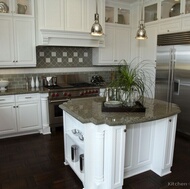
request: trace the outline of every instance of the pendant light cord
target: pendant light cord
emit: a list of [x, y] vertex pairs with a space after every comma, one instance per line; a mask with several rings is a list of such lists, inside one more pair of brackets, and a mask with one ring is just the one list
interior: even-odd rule
[[96, 0], [96, 14], [98, 14], [98, 0]]
[[143, 11], [144, 13], [143, 8], [144, 10], [143, 6], [144, 4], [143, 0], [142, 0], [141, 11], [141, 21], [144, 21], [143, 16]]

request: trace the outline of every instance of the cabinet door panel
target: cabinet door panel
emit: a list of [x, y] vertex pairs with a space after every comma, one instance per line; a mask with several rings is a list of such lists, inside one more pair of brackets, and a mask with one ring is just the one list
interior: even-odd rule
[[34, 21], [32, 20], [20, 19], [16, 19], [14, 20], [15, 32], [15, 45], [16, 45], [15, 49], [16, 53], [15, 53], [17, 56], [15, 58], [19, 65], [25, 65], [26, 67], [26, 64], [30, 65], [35, 64], [35, 41], [34, 32], [35, 34], [34, 27]]
[[37, 102], [30, 102], [32, 103], [24, 104], [18, 104], [17, 112], [18, 130], [21, 131], [29, 130], [39, 128], [40, 126], [40, 121], [39, 116], [41, 116], [39, 109], [39, 106]]
[[15, 109], [13, 108], [13, 104], [7, 104], [9, 105], [0, 106], [0, 134], [4, 134], [16, 132], [17, 130], [16, 124]]
[[66, 12], [65, 19], [65, 29], [69, 31], [84, 31], [85, 27], [86, 29], [85, 22], [86, 24], [86, 19], [87, 15], [86, 14], [87, 10], [86, 4], [86, 0], [65, 0], [65, 14]]
[[63, 0], [43, 0], [43, 4], [44, 20], [44, 27], [49, 29], [53, 28], [60, 29], [64, 27], [63, 24]]
[[123, 59], [124, 59], [128, 62], [130, 59], [130, 30], [127, 28], [121, 28], [117, 27], [115, 33], [115, 60], [118, 62]]
[[106, 26], [105, 42], [105, 47], [103, 48], [101, 48], [100, 57], [102, 63], [110, 63], [114, 61], [114, 53], [115, 43], [114, 45], [115, 41], [114, 43], [115, 37], [115, 30], [111, 28], [107, 27]]
[[6, 65], [8, 66], [13, 64], [14, 55], [13, 42], [13, 35], [12, 30], [13, 32], [12, 23], [12, 19], [8, 17], [9, 18], [3, 17], [0, 18], [0, 23], [1, 27], [0, 32], [0, 65]]

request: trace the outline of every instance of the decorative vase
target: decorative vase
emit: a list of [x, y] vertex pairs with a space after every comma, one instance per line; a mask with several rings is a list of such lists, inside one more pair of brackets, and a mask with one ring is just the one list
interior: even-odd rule
[[39, 88], [39, 81], [38, 76], [36, 76], [35, 85], [36, 83], [36, 88]]
[[34, 78], [32, 76], [31, 81], [31, 88], [34, 88], [35, 87]]
[[135, 92], [133, 91], [121, 91], [120, 94], [121, 101], [122, 101], [124, 106], [131, 107], [135, 105], [136, 97]]

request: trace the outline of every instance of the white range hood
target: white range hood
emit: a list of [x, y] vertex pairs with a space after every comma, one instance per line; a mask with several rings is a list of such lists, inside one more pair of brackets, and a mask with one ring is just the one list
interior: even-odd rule
[[99, 37], [91, 36], [90, 33], [84, 32], [67, 31], [50, 29], [40, 29], [38, 38], [40, 38], [37, 41], [37, 45], [42, 45], [49, 46], [47, 45], [54, 46], [69, 46], [88, 47], [103, 47], [104, 45], [104, 36]]

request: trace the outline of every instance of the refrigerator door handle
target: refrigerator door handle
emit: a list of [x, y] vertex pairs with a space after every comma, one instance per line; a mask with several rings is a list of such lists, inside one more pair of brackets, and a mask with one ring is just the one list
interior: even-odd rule
[[175, 80], [174, 81], [174, 95], [179, 95], [180, 91], [180, 81], [181, 80], [177, 79]]
[[171, 102], [172, 98], [173, 86], [173, 79], [174, 77], [173, 72], [175, 65], [175, 49], [171, 48], [170, 51], [170, 55], [169, 68], [168, 83], [167, 99], [168, 102]]

